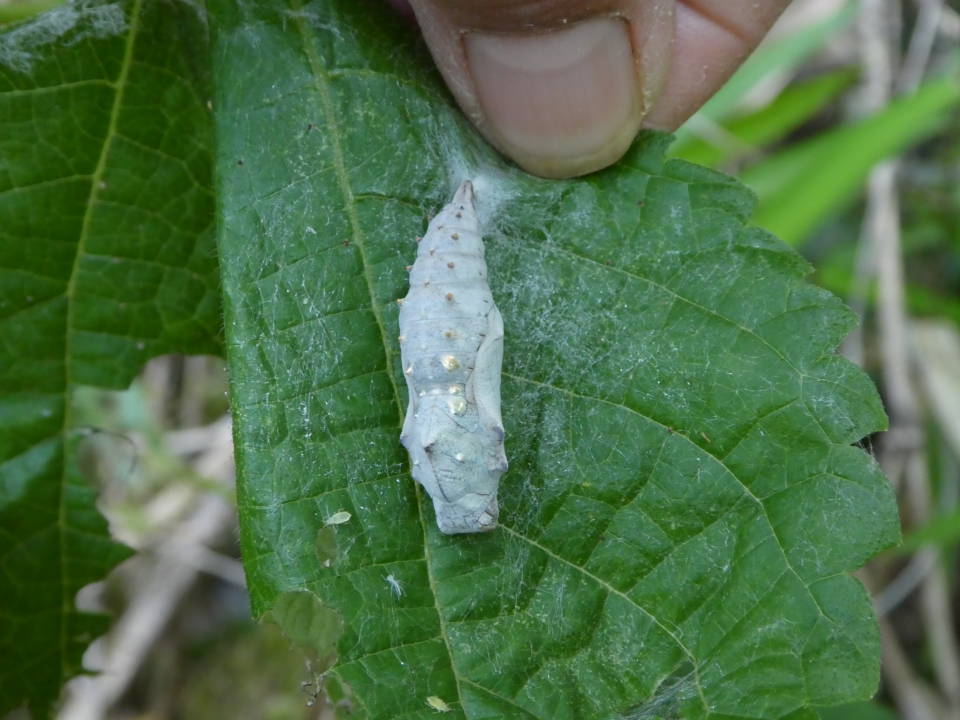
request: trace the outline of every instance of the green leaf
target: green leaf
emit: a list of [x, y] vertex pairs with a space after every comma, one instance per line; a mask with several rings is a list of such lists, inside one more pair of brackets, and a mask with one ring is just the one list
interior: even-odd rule
[[864, 702], [825, 709], [820, 712], [822, 720], [898, 720], [897, 714], [887, 708], [876, 703]]
[[82, 383], [118, 388], [126, 386], [148, 357], [174, 351], [217, 352], [220, 321], [212, 227], [213, 211], [205, 66], [207, 30], [189, 4], [149, 1], [142, 3], [86, 3], [61, 7], [0, 35], [0, 338], [0, 640], [0, 714], [26, 701], [36, 716], [47, 716], [63, 682], [80, 671], [81, 654], [91, 639], [105, 630], [105, 618], [75, 610], [74, 597], [81, 587], [100, 578], [128, 553], [109, 539], [105, 522], [94, 506], [95, 492], [76, 469], [72, 451], [83, 435], [73, 426], [71, 400], [73, 389]]
[[913, 94], [899, 98], [881, 111], [867, 118], [823, 134], [778, 153], [746, 170], [742, 177], [743, 181], [759, 194], [759, 203], [753, 221], [774, 232], [790, 244], [798, 244], [858, 195], [868, 174], [877, 163], [928, 136], [948, 122], [960, 103], [960, 82], [952, 75], [930, 79]]
[[342, 624], [338, 615], [329, 608], [323, 606], [319, 599], [311, 593], [303, 591], [291, 591], [278, 596], [273, 606], [264, 617], [282, 629], [285, 635], [299, 647], [313, 656], [322, 656], [328, 652], [342, 632]]
[[[875, 463], [852, 443], [886, 424], [877, 394], [865, 375], [832, 351], [854, 322], [839, 300], [803, 282], [809, 266], [775, 238], [745, 224], [754, 204], [749, 192], [727, 177], [664, 157], [665, 137], [645, 134], [619, 165], [584, 179], [560, 182], [535, 179], [501, 162], [465, 123], [407, 29], [375, 5], [339, 0], [308, 4], [211, 2], [216, 102], [219, 245], [237, 453], [242, 546], [255, 613], [263, 613], [288, 591], [308, 590], [344, 620], [333, 677], [352, 686], [362, 717], [431, 719], [430, 696], [451, 706], [450, 718], [814, 718], [812, 707], [869, 698], [878, 680], [878, 639], [869, 599], [848, 572], [899, 537], [894, 499]], [[403, 295], [415, 237], [463, 178], [473, 178], [484, 215], [490, 278], [507, 327], [503, 404], [511, 469], [501, 484], [501, 528], [484, 536], [442, 536], [422, 492], [414, 487], [398, 437], [405, 400], [396, 337], [396, 298]], [[339, 510], [352, 513], [349, 522], [317, 532]]]
[[59, 5], [63, 4], [64, 0], [15, 0], [11, 2], [0, 3], [0, 30], [3, 25], [21, 21], [34, 16]]
[[753, 112], [726, 121], [723, 126], [730, 140], [727, 144], [711, 142], [707, 140], [689, 136], [687, 142], [677, 141], [670, 149], [669, 156], [719, 169], [744, 160], [749, 160], [751, 155], [758, 153], [764, 145], [778, 141], [819, 112], [853, 81], [857, 73], [851, 69], [840, 69], [791, 85], [767, 106]]

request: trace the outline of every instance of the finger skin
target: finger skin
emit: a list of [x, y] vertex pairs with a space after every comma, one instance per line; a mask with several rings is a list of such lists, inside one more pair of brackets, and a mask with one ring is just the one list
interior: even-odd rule
[[[439, 70], [462, 109], [487, 140], [529, 172], [549, 177], [568, 177], [592, 172], [617, 161], [642, 126], [673, 131], [713, 94], [752, 51], [789, 0], [409, 0]], [[569, 30], [573, 25], [598, 18], [617, 18], [624, 22], [635, 64], [636, 101], [626, 105], [615, 97], [604, 97], [600, 83], [586, 81], [584, 73], [570, 75], [577, 86], [555, 93], [557, 128], [544, 128], [554, 136], [538, 139], [533, 132], [507, 132], [504, 117], [510, 113], [511, 103], [518, 103], [518, 124], [533, 122], [521, 114], [522, 79], [512, 85], [506, 78], [500, 83], [504, 97], [491, 96], [498, 89], [475, 79], [470, 64], [491, 61], [472, 49], [481, 47], [476, 38], [493, 36], [520, 37]], [[538, 99], [529, 94], [543, 118], [551, 118], [549, 88]], [[602, 123], [606, 102], [617, 116], [606, 127]], [[591, 124], [601, 137], [578, 142]], [[563, 132], [569, 133], [569, 152], [564, 151]], [[627, 92], [613, 82], [610, 92]]]
[[644, 121], [645, 126], [669, 131], [673, 131], [701, 107], [726, 81], [755, 48], [788, 4], [789, 0], [684, 0], [677, 3], [675, 39], [673, 50], [673, 58], [663, 91]]

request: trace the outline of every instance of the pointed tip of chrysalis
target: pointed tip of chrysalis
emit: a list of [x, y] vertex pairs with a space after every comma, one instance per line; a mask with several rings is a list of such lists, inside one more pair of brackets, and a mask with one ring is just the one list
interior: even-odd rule
[[469, 180], [465, 180], [460, 186], [453, 198], [453, 203], [458, 203], [473, 207], [474, 203], [474, 192], [472, 182]]

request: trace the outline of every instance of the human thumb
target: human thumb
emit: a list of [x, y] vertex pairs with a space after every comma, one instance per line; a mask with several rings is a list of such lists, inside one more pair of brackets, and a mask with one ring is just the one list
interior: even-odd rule
[[493, 145], [531, 173], [557, 179], [584, 174], [614, 163], [628, 148], [661, 90], [669, 70], [674, 30], [674, 0], [464, 0], [409, 0], [437, 66], [464, 112]]

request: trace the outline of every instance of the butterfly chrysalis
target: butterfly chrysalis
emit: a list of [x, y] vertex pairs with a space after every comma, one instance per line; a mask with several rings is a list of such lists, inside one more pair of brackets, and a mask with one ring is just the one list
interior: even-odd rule
[[410, 289], [400, 306], [399, 320], [401, 357], [409, 394], [409, 404], [400, 440], [410, 453], [413, 476], [433, 499], [439, 530], [448, 534], [481, 532], [495, 529], [498, 516], [497, 490], [500, 477], [507, 469], [500, 406], [500, 382], [503, 347], [503, 322], [488, 285], [483, 243], [479, 230], [472, 184], [468, 181], [462, 184], [451, 201], [431, 222], [425, 236], [420, 240], [417, 258], [410, 270]]

